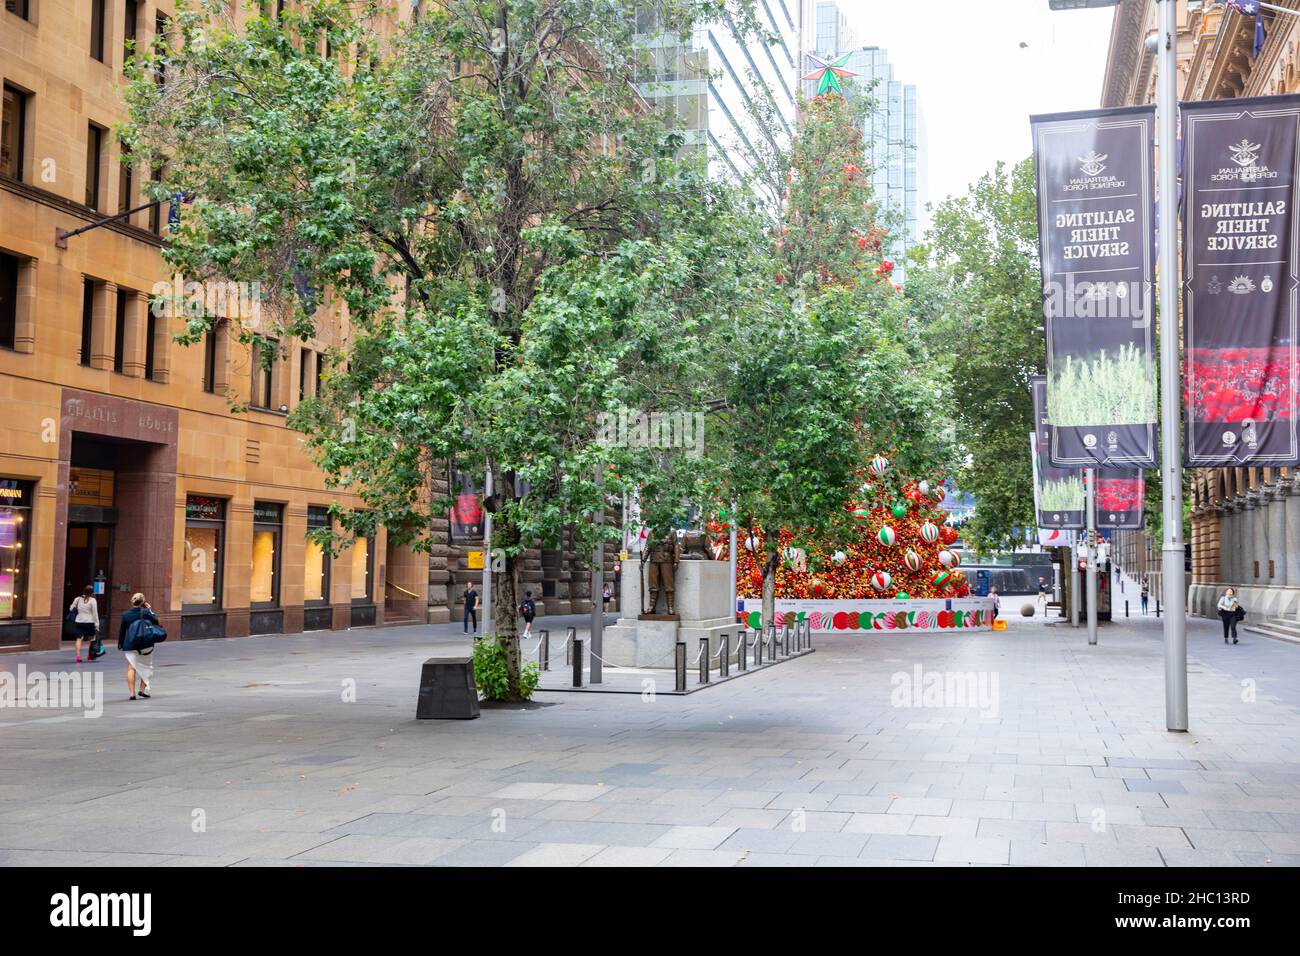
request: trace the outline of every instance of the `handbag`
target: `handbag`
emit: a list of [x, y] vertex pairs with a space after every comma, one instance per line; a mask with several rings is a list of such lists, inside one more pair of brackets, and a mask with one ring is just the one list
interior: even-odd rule
[[77, 612], [74, 610], [69, 610], [64, 619], [62, 630], [63, 636], [68, 637], [79, 637], [80, 633], [77, 627], [76, 620]]
[[1245, 609], [1238, 605], [1235, 614], [1236, 620], [1239, 622], [1245, 619], [1246, 615]]
[[158, 623], [143, 614], [129, 625], [123, 646], [124, 650], [147, 652], [157, 643], [161, 643], [167, 639], [166, 631]]

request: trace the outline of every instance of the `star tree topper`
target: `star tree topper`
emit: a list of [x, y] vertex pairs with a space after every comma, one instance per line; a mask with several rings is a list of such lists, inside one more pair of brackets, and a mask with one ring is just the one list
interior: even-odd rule
[[807, 54], [808, 59], [818, 64], [818, 68], [803, 77], [804, 81], [818, 80], [817, 96], [821, 96], [829, 90], [833, 90], [843, 95], [840, 79], [858, 75], [846, 69], [845, 65], [852, 54], [847, 52], [831, 62], [825, 61], [814, 55]]

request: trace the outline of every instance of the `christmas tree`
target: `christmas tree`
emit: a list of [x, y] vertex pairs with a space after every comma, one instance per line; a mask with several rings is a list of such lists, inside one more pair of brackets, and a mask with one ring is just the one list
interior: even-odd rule
[[[958, 537], [941, 505], [947, 493], [941, 477], [912, 480], [896, 474], [885, 457], [878, 455], [864, 471], [859, 495], [843, 507], [852, 515], [857, 533], [848, 544], [796, 546], [797, 534], [782, 529], [779, 542], [781, 562], [775, 573], [776, 599], [821, 599], [946, 598], [970, 596], [970, 589], [957, 552], [950, 549]], [[761, 531], [741, 528], [738, 533], [737, 595], [756, 598], [761, 595], [764, 540]], [[721, 520], [709, 523], [715, 555], [726, 561], [730, 526]]]

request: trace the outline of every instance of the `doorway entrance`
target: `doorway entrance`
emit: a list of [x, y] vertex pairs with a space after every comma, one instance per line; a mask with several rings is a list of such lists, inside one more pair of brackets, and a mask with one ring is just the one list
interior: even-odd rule
[[[102, 634], [107, 631], [111, 609], [112, 551], [113, 529], [111, 525], [79, 523], [69, 525], [64, 567], [65, 573], [63, 608], [65, 614], [73, 599], [81, 595], [86, 585], [92, 585], [97, 603]], [[65, 640], [75, 639], [64, 635]]]

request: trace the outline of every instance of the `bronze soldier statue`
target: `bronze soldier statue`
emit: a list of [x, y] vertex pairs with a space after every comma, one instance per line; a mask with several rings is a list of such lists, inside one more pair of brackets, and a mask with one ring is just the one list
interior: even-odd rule
[[676, 570], [681, 558], [681, 547], [675, 531], [670, 530], [654, 544], [648, 559], [648, 579], [647, 590], [650, 598], [648, 611], [643, 610], [643, 614], [655, 614], [661, 589], [666, 592], [666, 602], [667, 614], [674, 615], [675, 579]]

